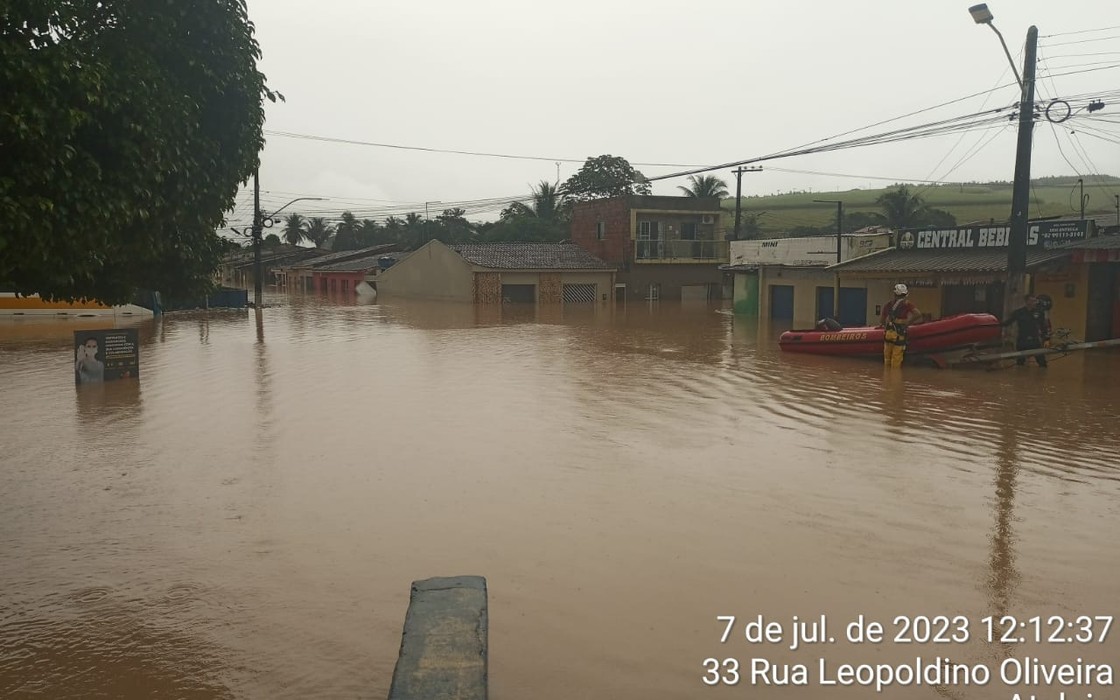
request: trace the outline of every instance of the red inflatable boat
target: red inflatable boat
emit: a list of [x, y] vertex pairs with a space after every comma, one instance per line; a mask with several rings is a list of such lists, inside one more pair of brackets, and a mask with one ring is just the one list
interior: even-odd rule
[[[907, 354], [923, 354], [979, 345], [998, 344], [1001, 336], [1000, 323], [995, 316], [988, 314], [961, 314], [933, 321], [913, 325], [909, 328]], [[782, 333], [779, 340], [782, 351], [828, 355], [861, 356], [882, 356], [884, 329], [875, 327], [850, 327], [837, 330], [793, 330]]]

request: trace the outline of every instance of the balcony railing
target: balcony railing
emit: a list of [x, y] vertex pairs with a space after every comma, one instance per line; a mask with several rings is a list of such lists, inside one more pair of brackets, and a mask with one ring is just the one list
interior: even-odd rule
[[635, 260], [639, 262], [699, 261], [726, 262], [729, 257], [729, 242], [716, 240], [637, 240], [635, 244]]

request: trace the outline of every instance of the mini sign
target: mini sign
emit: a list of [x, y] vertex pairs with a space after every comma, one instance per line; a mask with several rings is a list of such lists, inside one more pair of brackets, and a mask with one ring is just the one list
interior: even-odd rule
[[74, 331], [75, 358], [74, 367], [75, 380], [77, 384], [94, 383], [139, 377], [139, 351], [138, 330], [134, 329], [111, 329]]
[[[946, 229], [931, 229], [901, 232], [898, 245], [900, 249], [979, 249], [1008, 247], [1010, 239], [1010, 226], [988, 226]], [[1052, 222], [1037, 222], [1029, 226], [1027, 246], [1050, 248], [1086, 238], [1090, 221], [1054, 221]]]

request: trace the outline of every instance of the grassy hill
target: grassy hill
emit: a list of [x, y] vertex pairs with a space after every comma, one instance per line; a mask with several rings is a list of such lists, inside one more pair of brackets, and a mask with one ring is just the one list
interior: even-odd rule
[[[779, 235], [799, 226], [823, 227], [835, 224], [835, 204], [813, 204], [814, 199], [843, 200], [845, 216], [855, 212], [879, 212], [875, 199], [893, 187], [878, 189], [854, 189], [845, 191], [792, 193], [778, 195], [743, 197], [743, 212], [760, 213], [759, 222], [764, 235]], [[1009, 218], [1012, 199], [1012, 182], [993, 182], [949, 185], [909, 185], [912, 191], [919, 192], [929, 206], [947, 211], [956, 217], [958, 224], [980, 221], [1005, 221]], [[1046, 177], [1032, 181], [1031, 217], [1059, 216], [1079, 213], [1077, 177]], [[1090, 196], [1085, 213], [1116, 213], [1115, 195], [1120, 194], [1120, 178], [1108, 176], [1086, 178], [1084, 192]], [[734, 210], [734, 198], [723, 202], [724, 209]]]

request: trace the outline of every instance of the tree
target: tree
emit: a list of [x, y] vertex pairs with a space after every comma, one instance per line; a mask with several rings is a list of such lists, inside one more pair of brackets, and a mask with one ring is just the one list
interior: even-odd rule
[[690, 197], [712, 197], [725, 198], [729, 196], [726, 182], [716, 176], [702, 175], [697, 176], [689, 176], [690, 186], [678, 186], [678, 188]]
[[925, 207], [924, 201], [917, 193], [912, 193], [907, 185], [898, 185], [896, 189], [885, 192], [876, 199], [876, 203], [882, 209], [885, 224], [891, 228], [900, 229], [918, 226], [920, 217]]
[[354, 250], [360, 247], [358, 237], [360, 227], [360, 223], [352, 212], [346, 211], [341, 215], [341, 219], [335, 229], [335, 240], [331, 250], [338, 251]]
[[564, 195], [558, 187], [546, 181], [542, 181], [532, 189], [532, 212], [535, 217], [547, 221], [557, 221], [565, 218], [567, 209]]
[[956, 225], [956, 218], [948, 212], [928, 207], [919, 195], [911, 192], [907, 185], [898, 185], [895, 189], [885, 192], [875, 200], [883, 211], [883, 221], [889, 228], [900, 229], [933, 226], [947, 227]]
[[313, 217], [308, 220], [307, 228], [305, 234], [306, 239], [312, 242], [315, 247], [323, 247], [325, 243], [329, 240], [334, 233], [333, 227], [329, 224], [321, 217]]
[[262, 144], [263, 99], [276, 99], [256, 66], [260, 53], [243, 0], [203, 3], [186, 10], [172, 2], [140, 3], [135, 0], [8, 2], [0, 16], [0, 162], [4, 163], [0, 186], [0, 286], [57, 299], [93, 298], [110, 303], [130, 301], [137, 289], [157, 289], [171, 297], [189, 297], [209, 289], [224, 246], [216, 232], [242, 184], [254, 170]]
[[634, 194], [648, 195], [652, 192], [649, 183], [641, 173], [632, 167], [626, 159], [609, 155], [602, 155], [597, 157], [587, 159], [581, 169], [563, 184], [559, 191], [565, 196], [578, 201]]
[[499, 218], [503, 221], [518, 217], [531, 217], [551, 221], [565, 220], [570, 213], [565, 196], [561, 193], [561, 189], [546, 181], [541, 181], [538, 185], [531, 188], [531, 200], [528, 205], [522, 201], [511, 202], [501, 213]]
[[445, 242], [463, 242], [470, 241], [473, 236], [473, 227], [465, 217], [466, 211], [461, 208], [445, 209], [440, 215], [435, 218], [440, 230], [435, 233], [436, 237]]
[[282, 245], [282, 241], [278, 235], [274, 233], [270, 233], [263, 238], [262, 245], [264, 248], [275, 249]]
[[306, 238], [306, 234], [305, 230], [306, 221], [304, 217], [297, 213], [293, 213], [285, 217], [285, 225], [283, 234], [283, 238], [285, 242], [291, 245], [296, 246]]

